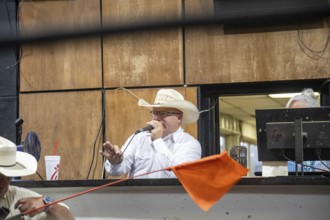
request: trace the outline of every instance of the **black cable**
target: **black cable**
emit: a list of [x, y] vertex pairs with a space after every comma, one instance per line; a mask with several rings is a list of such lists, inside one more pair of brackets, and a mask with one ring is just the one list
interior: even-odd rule
[[[102, 144], [104, 135], [105, 121], [105, 113], [106, 115], [105, 107], [104, 94], [104, 88], [102, 88], [102, 111], [101, 124], [102, 126], [100, 127], [99, 134], [102, 129], [102, 134], [100, 136], [99, 141], [100, 142], [96, 145], [99, 146], [96, 151], [95, 149], [95, 145], [94, 144], [93, 155], [93, 159], [95, 155], [96, 155], [96, 159], [95, 163], [96, 165], [94, 167], [93, 174], [92, 178], [95, 178], [95, 175], [98, 162], [99, 156], [101, 154], [97, 153], [95, 154], [95, 152], [99, 152], [99, 148], [104, 144]], [[90, 168], [90, 170], [91, 170], [93, 163], [92, 161]], [[89, 177], [89, 173], [88, 175], [87, 179]], [[103, 165], [103, 160], [102, 163]], [[102, 175], [103, 177], [103, 174]]]
[[327, 18], [328, 34], [327, 40], [326, 40], [325, 44], [321, 50], [316, 50], [311, 48], [306, 45], [302, 38], [303, 30], [302, 31], [301, 26], [300, 24], [297, 33], [298, 38], [297, 38], [300, 49], [309, 57], [313, 59], [322, 59], [325, 52], [328, 47], [330, 39], [330, 29], [329, 18]]
[[[323, 171], [327, 173], [330, 172], [329, 170], [326, 170], [312, 166], [301, 163], [297, 163], [301, 165], [301, 168], [303, 171], [304, 167], [308, 167], [313, 169]], [[284, 154], [282, 154], [280, 155], [288, 161], [290, 161], [297, 164], [296, 161], [293, 160], [289, 158]]]
[[324, 167], [326, 167], [330, 172], [330, 168], [325, 164], [321, 158], [320, 153], [317, 154], [319, 160]]
[[[91, 178], [95, 179], [95, 177], [97, 166], [100, 156], [100, 154], [98, 153], [100, 150], [100, 146], [104, 145], [103, 144], [102, 139], [102, 134], [99, 139], [99, 141], [97, 145], [98, 147], [96, 151], [96, 158], [95, 162], [96, 166], [95, 164]], [[105, 126], [101, 127], [104, 128], [104, 127]]]
[[89, 169], [86, 179], [87, 181], [88, 179], [90, 174], [94, 161], [95, 154], [96, 148], [96, 143], [98, 139], [98, 138], [100, 135], [103, 125], [103, 120], [104, 122], [103, 118], [104, 112], [104, 106], [103, 109], [102, 114], [101, 121], [97, 134], [97, 135], [94, 142], [93, 148], [92, 159]]
[[[106, 96], [104, 84], [105, 84], [104, 79], [104, 74], [101, 74], [102, 86], [102, 107], [104, 112], [103, 117], [103, 123], [104, 125], [102, 131], [102, 145], [101, 143], [102, 150], [103, 152], [103, 143], [107, 142], [106, 141], [106, 116], [107, 118], [106, 111]], [[104, 73], [104, 45], [103, 47], [104, 41], [104, 37], [102, 34], [100, 37], [100, 44], [101, 52], [100, 50], [101, 62], [101, 72]], [[100, 25], [103, 29], [103, 0], [99, 0], [100, 6]], [[104, 167], [103, 165], [105, 161], [104, 157], [100, 158], [103, 160], [101, 162], [102, 166], [102, 170], [101, 177], [103, 180], [104, 176]], [[94, 174], [96, 171], [95, 169]], [[99, 158], [98, 156], [97, 159]]]
[[36, 173], [43, 182], [44, 180], [41, 175], [37, 172]]

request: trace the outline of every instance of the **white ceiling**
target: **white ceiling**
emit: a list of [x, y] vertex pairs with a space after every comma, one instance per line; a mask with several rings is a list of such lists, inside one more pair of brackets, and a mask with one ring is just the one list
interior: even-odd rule
[[254, 125], [256, 124], [255, 119], [255, 109], [269, 109], [284, 108], [289, 98], [272, 98], [267, 95], [250, 95], [248, 96], [225, 96], [219, 97], [219, 103], [220, 113], [229, 115], [240, 120]]

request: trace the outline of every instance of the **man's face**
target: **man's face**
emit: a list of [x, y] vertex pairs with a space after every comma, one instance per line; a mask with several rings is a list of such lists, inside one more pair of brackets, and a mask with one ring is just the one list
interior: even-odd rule
[[7, 177], [1, 173], [0, 174], [0, 198], [2, 198], [5, 194], [7, 192], [10, 180], [11, 179]]
[[169, 134], [174, 132], [181, 126], [182, 120], [182, 112], [179, 111], [179, 110], [172, 108], [153, 108], [152, 113], [153, 120], [156, 120], [161, 122], [164, 128], [163, 137], [164, 137]]

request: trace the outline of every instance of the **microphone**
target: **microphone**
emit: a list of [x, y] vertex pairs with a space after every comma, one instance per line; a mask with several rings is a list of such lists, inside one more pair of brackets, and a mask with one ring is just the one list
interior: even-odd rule
[[147, 125], [146, 127], [141, 128], [134, 133], [137, 134], [141, 132], [148, 131], [150, 131], [154, 129], [151, 125]]

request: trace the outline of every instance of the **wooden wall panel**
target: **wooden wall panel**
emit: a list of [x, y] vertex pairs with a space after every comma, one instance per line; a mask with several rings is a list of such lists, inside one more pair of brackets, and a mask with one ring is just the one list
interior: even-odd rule
[[[148, 86], [169, 85], [178, 85], [183, 84], [183, 66], [182, 43], [182, 31], [180, 27], [175, 29], [149, 32], [132, 33], [104, 38], [103, 50], [104, 52], [104, 81], [105, 87], [124, 87], [148, 85]], [[149, 22], [159, 19], [161, 20], [177, 18], [181, 18], [182, 5], [181, 0], [141, 0], [137, 1], [123, 0], [105, 0], [102, 2], [103, 22], [105, 26], [109, 25], [134, 24], [144, 21]]]
[[[153, 103], [158, 87], [188, 84], [196, 87], [180, 87], [176, 88], [190, 101], [197, 104], [197, 90], [199, 85], [206, 84], [323, 78], [329, 77], [329, 52], [327, 48], [322, 59], [312, 59], [302, 52], [297, 42], [297, 30], [265, 32], [225, 34], [224, 29], [221, 25], [212, 25], [204, 27], [180, 28], [104, 37], [102, 46], [100, 38], [84, 39], [45, 44], [22, 45], [22, 57], [20, 65], [20, 93], [19, 102], [20, 115], [24, 120], [22, 140], [28, 131], [33, 130], [39, 134], [42, 146], [42, 159], [39, 163], [38, 172], [45, 178], [43, 155], [51, 154], [55, 145], [59, 142], [58, 152], [62, 157], [60, 179], [86, 179], [93, 158], [95, 159], [90, 178], [102, 178], [102, 162], [97, 150], [102, 146], [102, 138], [97, 139], [96, 149], [93, 145], [101, 122], [102, 112], [102, 95], [98, 88], [102, 87], [102, 73], [106, 90], [106, 139], [120, 146], [124, 144], [125, 140], [139, 128], [144, 127], [150, 119], [149, 111], [145, 108], [137, 106], [137, 98], [125, 90], [113, 89], [119, 87], [137, 87], [129, 91]], [[87, 28], [91, 25], [99, 27], [102, 12], [102, 22], [106, 26], [136, 23], [147, 20], [180, 18], [184, 7], [186, 16], [213, 15], [213, 0], [102, 0], [102, 8], [99, 0], [53, 1], [40, 1], [22, 0], [19, 4], [19, 12], [20, 30], [23, 35], [36, 28], [53, 28], [60, 31], [67, 27], [76, 28]], [[329, 29], [325, 22], [323, 28], [303, 30], [302, 39], [311, 49], [320, 50], [325, 45]], [[186, 131], [197, 138], [197, 123], [183, 127]], [[85, 89], [95, 89], [86, 91], [48, 93], [48, 90]]]
[[[102, 86], [101, 41], [99, 37], [94, 38], [65, 41], [54, 43], [49, 42], [44, 44], [26, 45], [22, 45], [22, 55], [20, 69], [20, 81], [21, 91], [56, 90], [86, 88], [94, 88]], [[82, 28], [87, 29], [92, 25], [94, 27], [100, 26], [100, 0], [80, 0], [78, 1], [20, 1], [19, 10], [20, 31], [22, 35], [32, 34], [31, 32], [42, 34], [42, 32], [49, 29], [58, 32], [68, 29], [73, 29]]]
[[[264, 32], [256, 33], [234, 34], [225, 35], [223, 26], [219, 25], [214, 25], [197, 28], [186, 28], [185, 37], [186, 77], [188, 85], [197, 84], [208, 84], [223, 83], [264, 81], [283, 80], [306, 79], [325, 78], [329, 77], [330, 67], [330, 51], [326, 50], [322, 59], [312, 59], [302, 51], [299, 45], [297, 35], [299, 30], [285, 31]], [[302, 37], [307, 46], [315, 50], [321, 50], [325, 45], [329, 32], [329, 28], [325, 21], [323, 28], [319, 28], [303, 30]], [[207, 2], [209, 2], [209, 13], [213, 14], [213, 1], [203, 1], [185, 0], [186, 15], [189, 16], [207, 11]]]
[[[121, 90], [110, 90], [106, 91], [106, 139], [115, 144], [119, 146], [122, 146], [130, 135], [140, 128], [145, 127], [147, 122], [151, 120], [150, 110], [144, 107], [138, 106], [138, 98], [141, 98], [145, 100], [150, 103], [153, 103], [157, 92], [159, 89], [154, 88], [152, 89], [143, 89]], [[193, 87], [185, 88], [181, 87], [175, 89], [183, 94], [186, 100], [190, 101], [196, 105], [197, 95], [197, 88]], [[196, 138], [197, 138], [197, 122], [192, 124], [186, 125], [183, 127], [185, 130]]]
[[[22, 140], [25, 139], [27, 132], [32, 130], [38, 133], [41, 143], [41, 157], [38, 163], [38, 171], [45, 179], [45, 168], [44, 155], [52, 155], [55, 147], [57, 145], [57, 154], [61, 156], [60, 175], [60, 180], [86, 179], [93, 157], [93, 152], [95, 152], [94, 160], [94, 164], [92, 168], [90, 178], [100, 179], [102, 176], [102, 159], [98, 153], [98, 150], [102, 149], [102, 141], [99, 136], [95, 150], [94, 143], [100, 126], [102, 114], [102, 100], [100, 91], [87, 91], [83, 92], [40, 93], [30, 94], [20, 94], [20, 117], [24, 119]], [[34, 179], [39, 179], [36, 175]]]

